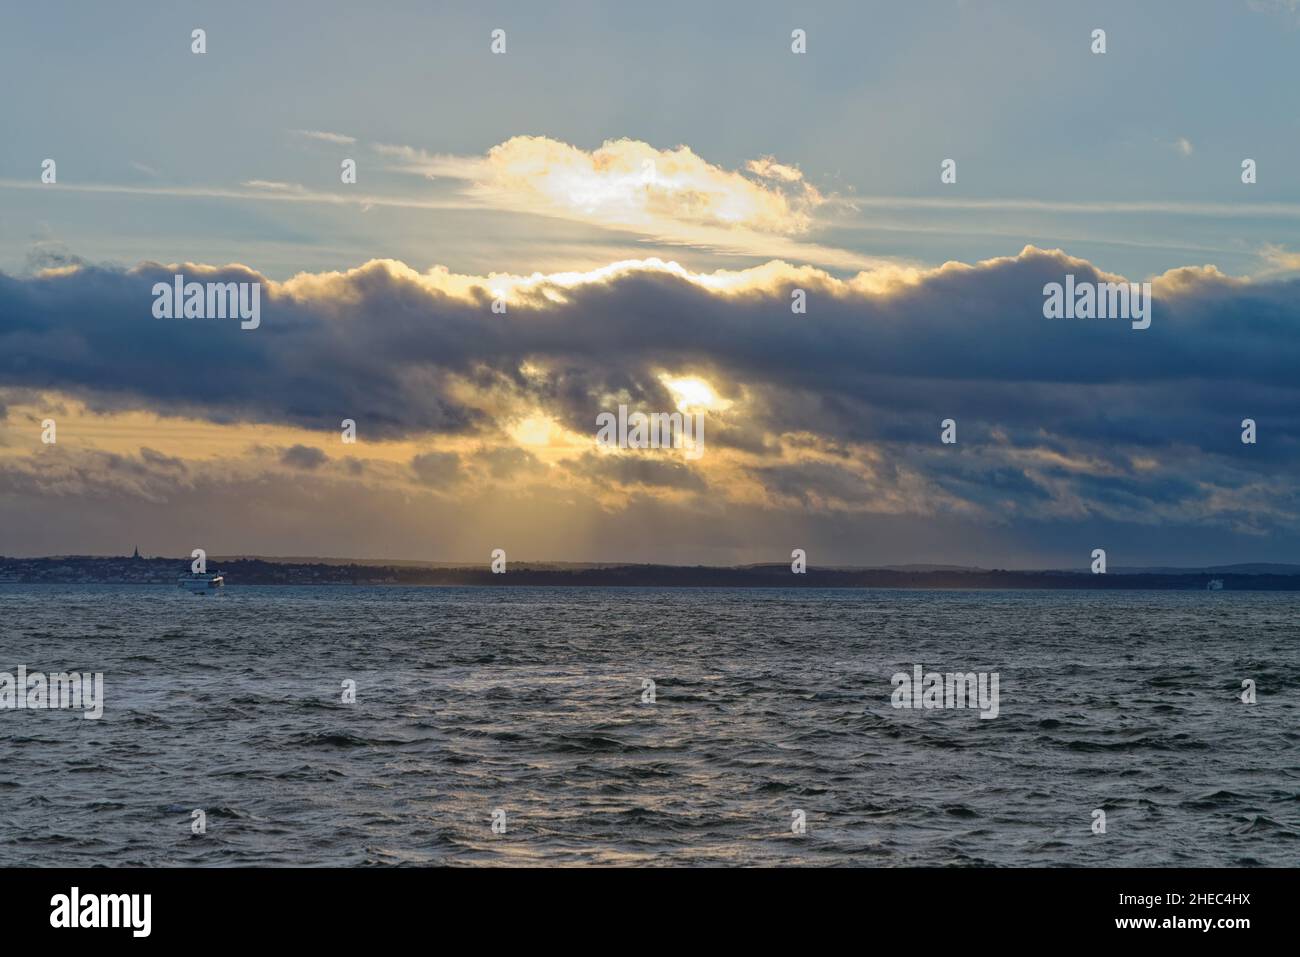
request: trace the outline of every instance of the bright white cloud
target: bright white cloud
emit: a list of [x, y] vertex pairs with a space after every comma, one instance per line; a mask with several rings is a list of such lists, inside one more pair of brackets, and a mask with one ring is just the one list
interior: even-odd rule
[[639, 228], [660, 226], [667, 222], [742, 228], [786, 235], [805, 234], [812, 225], [812, 213], [827, 200], [795, 167], [779, 164], [770, 157], [748, 163], [745, 173], [725, 169], [706, 161], [685, 146], [665, 151], [632, 139], [610, 140], [591, 152], [542, 136], [516, 136], [494, 147], [483, 157], [432, 156], [407, 147], [379, 146], [379, 151], [404, 158], [408, 169], [436, 177], [451, 177], [471, 181], [470, 192], [488, 201], [578, 218], [605, 225]]
[[494, 147], [481, 157], [432, 154], [407, 146], [380, 144], [374, 149], [397, 160], [394, 169], [435, 179], [464, 181], [463, 195], [485, 207], [560, 218], [602, 228], [634, 232], [664, 243], [692, 245], [745, 256], [798, 259], [837, 268], [868, 269], [888, 261], [808, 241], [819, 209], [836, 202], [807, 181], [800, 170], [767, 157], [748, 162], [742, 170], [729, 170], [704, 160], [686, 146], [663, 150], [633, 139], [610, 140], [590, 151], [543, 136], [516, 136]]

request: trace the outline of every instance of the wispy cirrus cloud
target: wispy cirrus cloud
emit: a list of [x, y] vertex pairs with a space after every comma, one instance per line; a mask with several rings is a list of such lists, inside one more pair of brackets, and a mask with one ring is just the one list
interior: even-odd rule
[[291, 132], [297, 136], [338, 145], [351, 145], [357, 142], [356, 137], [338, 133], [325, 131], [296, 129]]
[[241, 185], [247, 188], [261, 190], [266, 190], [278, 192], [292, 192], [301, 193], [305, 189], [302, 184], [258, 179], [245, 180]]
[[1266, 265], [1258, 274], [1262, 276], [1270, 276], [1300, 272], [1300, 252], [1289, 250], [1279, 245], [1273, 244], [1266, 244], [1259, 253]]
[[[57, 189], [61, 192], [184, 199], [221, 199], [252, 202], [275, 201], [349, 207], [377, 206], [397, 209], [424, 210], [475, 209], [470, 201], [449, 197], [415, 197], [352, 192], [277, 188], [294, 185], [283, 181], [253, 179], [245, 181], [240, 187], [170, 185], [152, 186], [78, 182], [60, 182]], [[37, 181], [0, 179], [0, 188], [23, 190], [37, 190], [50, 189]]]

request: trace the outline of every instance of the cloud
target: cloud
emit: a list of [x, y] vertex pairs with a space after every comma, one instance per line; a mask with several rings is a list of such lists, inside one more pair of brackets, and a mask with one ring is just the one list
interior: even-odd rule
[[350, 145], [356, 143], [356, 138], [351, 136], [332, 132], [300, 129], [291, 131], [296, 135], [311, 139], [338, 145]]
[[298, 444], [286, 449], [281, 456], [282, 464], [296, 469], [311, 470], [318, 468], [327, 462], [329, 458], [323, 451], [317, 448]]
[[1300, 272], [1300, 252], [1294, 252], [1274, 244], [1266, 244], [1260, 251], [1260, 255], [1268, 265], [1263, 271], [1263, 275], [1273, 275]]
[[[97, 195], [118, 195], [195, 200], [223, 199], [257, 204], [273, 201], [362, 208], [378, 207], [426, 211], [465, 209], [470, 205], [463, 200], [400, 196], [388, 196], [370, 193], [312, 191], [301, 187], [287, 189], [267, 188], [268, 184], [274, 187], [297, 186], [273, 180], [249, 180], [242, 188], [214, 186], [157, 186], [59, 182], [59, 191]], [[0, 188], [26, 190], [46, 188], [39, 181], [0, 179]]]
[[810, 228], [814, 211], [827, 200], [797, 170], [768, 158], [747, 164], [747, 175], [708, 163], [684, 145], [668, 151], [631, 139], [609, 140], [591, 152], [544, 136], [516, 136], [490, 149], [484, 157], [433, 156], [405, 147], [378, 145], [378, 151], [404, 159], [404, 169], [435, 177], [449, 177], [471, 181], [470, 193], [487, 201], [612, 226], [647, 229], [670, 223], [751, 229], [778, 234], [802, 234]]
[[[1156, 278], [1153, 328], [1137, 334], [1124, 323], [1044, 320], [1041, 287], [1071, 271], [1079, 279], [1118, 279], [1061, 253], [1028, 248], [1018, 256], [927, 270], [881, 270], [841, 280], [817, 269], [774, 263], [748, 270], [695, 273], [659, 260], [631, 261], [586, 273], [516, 276], [463, 276], [438, 268], [422, 274], [393, 261], [375, 261], [346, 272], [305, 274], [277, 283], [244, 266], [144, 265], [126, 271], [77, 263], [53, 276], [0, 279], [0, 384], [17, 387], [61, 389], [100, 396], [103, 402], [324, 428], [348, 414], [383, 436], [495, 428], [496, 415], [469, 395], [482, 391], [542, 403], [585, 430], [595, 402], [619, 396], [676, 404], [661, 376], [698, 370], [725, 397], [743, 386], [815, 397], [820, 401], [804, 411], [793, 397], [786, 418], [811, 427], [813, 417], [851, 416], [857, 403], [930, 410], [956, 401], [1032, 423], [1018, 396], [1042, 388], [1049, 412], [1072, 394], [1055, 387], [1141, 392], [1163, 383], [1234, 382], [1256, 391], [1296, 389], [1296, 282], [1248, 282], [1205, 269], [1177, 269]], [[153, 319], [150, 289], [180, 271], [199, 281], [261, 281], [262, 328], [246, 333], [233, 322]], [[806, 317], [790, 314], [790, 289], [805, 288], [811, 304]], [[488, 306], [499, 292], [507, 296], [508, 314], [495, 316]]]
[[510, 478], [525, 472], [539, 468], [541, 464], [536, 456], [524, 449], [513, 446], [504, 446], [499, 448], [479, 450], [474, 456], [475, 461], [485, 466], [490, 476], [500, 479]]
[[193, 487], [194, 476], [184, 466], [156, 453], [142, 449], [138, 457], [70, 446], [65, 440], [63, 445], [46, 446], [38, 455], [0, 460], [0, 502], [27, 499], [37, 502], [57, 502], [66, 510], [66, 500], [84, 501], [92, 508], [103, 508], [106, 503], [127, 500], [154, 505], [163, 504]]
[[[787, 510], [810, 515], [913, 516], [984, 524], [1115, 522], [1150, 527], [1222, 527], [1247, 536], [1300, 532], [1300, 280], [1230, 278], [1212, 267], [1184, 267], [1155, 277], [1152, 328], [1133, 332], [1127, 322], [1043, 319], [1043, 286], [1070, 273], [1080, 280], [1119, 280], [1064, 252], [1026, 248], [1017, 255], [926, 270], [891, 268], [838, 278], [816, 268], [773, 262], [749, 270], [696, 273], [660, 260], [627, 261], [584, 273], [472, 276], [378, 260], [345, 272], [304, 274], [276, 283], [243, 266], [141, 265], [128, 271], [74, 262], [50, 274], [0, 280], [0, 398], [23, 423], [40, 420], [30, 395], [73, 396], [107, 417], [138, 408], [221, 423], [233, 431], [250, 422], [336, 433], [340, 419], [353, 418], [369, 443], [420, 443], [398, 466], [372, 460], [332, 470], [307, 442], [278, 453], [273, 465], [386, 487], [456, 488], [460, 497], [493, 486], [525, 491], [551, 485], [597, 509], [627, 509], [630, 494], [715, 510]], [[623, 404], [650, 411], [675, 409], [686, 386], [709, 399], [705, 457], [689, 464], [677, 456], [594, 452], [595, 415]], [[263, 282], [261, 327], [243, 332], [236, 322], [153, 319], [150, 287], [178, 271], [194, 280]], [[1242, 446], [1239, 422], [1248, 416], [1260, 423], [1260, 444]], [[939, 444], [940, 421], [958, 421], [958, 446]], [[793, 288], [807, 291], [808, 313], [790, 313]], [[107, 473], [131, 472], [120, 459], [96, 461]], [[509, 301], [504, 316], [489, 308], [498, 292]], [[63, 485], [90, 481], [84, 472], [63, 477]], [[138, 494], [167, 494], [151, 481]]]
[[513, 212], [554, 217], [608, 229], [636, 232], [663, 242], [695, 245], [748, 256], [787, 256], [841, 268], [866, 268], [884, 260], [808, 241], [819, 209], [840, 202], [815, 188], [799, 169], [764, 156], [735, 171], [710, 163], [685, 146], [665, 150], [633, 139], [609, 140], [590, 151], [545, 136], [515, 136], [477, 156], [433, 154], [405, 145], [377, 144], [374, 150], [393, 159], [396, 170], [429, 178], [463, 181], [462, 195], [480, 205]]
[[[1300, 17], [1300, 0], [1247, 0], [1247, 6], [1253, 11], [1263, 13], [1278, 13], [1289, 14], [1293, 17]], [[1295, 23], [1300, 23], [1300, 19], [1296, 19]]]
[[426, 485], [438, 487], [450, 485], [459, 480], [461, 471], [459, 454], [451, 452], [430, 452], [415, 456], [411, 461], [411, 468], [418, 481]]
[[245, 180], [241, 185], [247, 188], [262, 190], [296, 192], [301, 192], [305, 189], [301, 184], [257, 179]]
[[602, 483], [614, 483], [621, 486], [646, 486], [667, 489], [702, 491], [707, 487], [702, 475], [688, 464], [678, 460], [651, 457], [644, 454], [605, 454], [588, 452], [578, 459], [564, 461], [563, 466], [572, 473]]
[[140, 447], [139, 452], [142, 461], [155, 468], [181, 473], [188, 471], [188, 467], [182, 458], [167, 455], [147, 447]]

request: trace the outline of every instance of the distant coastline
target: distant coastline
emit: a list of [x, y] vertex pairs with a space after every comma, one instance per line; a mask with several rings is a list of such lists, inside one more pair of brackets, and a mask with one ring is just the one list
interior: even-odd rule
[[[590, 564], [510, 562], [506, 574], [492, 574], [487, 562], [475, 565], [336, 559], [208, 558], [209, 569], [222, 571], [230, 586], [249, 585], [303, 586], [307, 585], [683, 587], [966, 589], [1206, 590], [1212, 581], [1221, 581], [1223, 590], [1300, 591], [1300, 565], [1248, 564], [1189, 569], [1117, 569], [1105, 575], [1069, 570], [1008, 570], [929, 565], [874, 567], [809, 567], [805, 574], [793, 574], [788, 563], [738, 566], [684, 566], [649, 564]], [[0, 558], [0, 584], [107, 584], [174, 585], [179, 574], [189, 570], [189, 558], [66, 557]]]

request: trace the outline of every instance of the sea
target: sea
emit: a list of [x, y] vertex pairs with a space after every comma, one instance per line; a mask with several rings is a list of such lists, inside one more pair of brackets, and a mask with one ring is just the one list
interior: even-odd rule
[[[162, 586], [0, 584], [0, 673], [103, 673], [102, 717], [85, 718], [81, 709], [0, 708], [0, 865], [5, 866], [920, 866], [1293, 866], [1300, 862], [1300, 593], [1225, 591], [947, 591], [510, 587], [238, 587], [208, 597]], [[997, 674], [997, 717], [970, 707], [898, 708], [897, 675], [911, 675], [922, 672]]]

